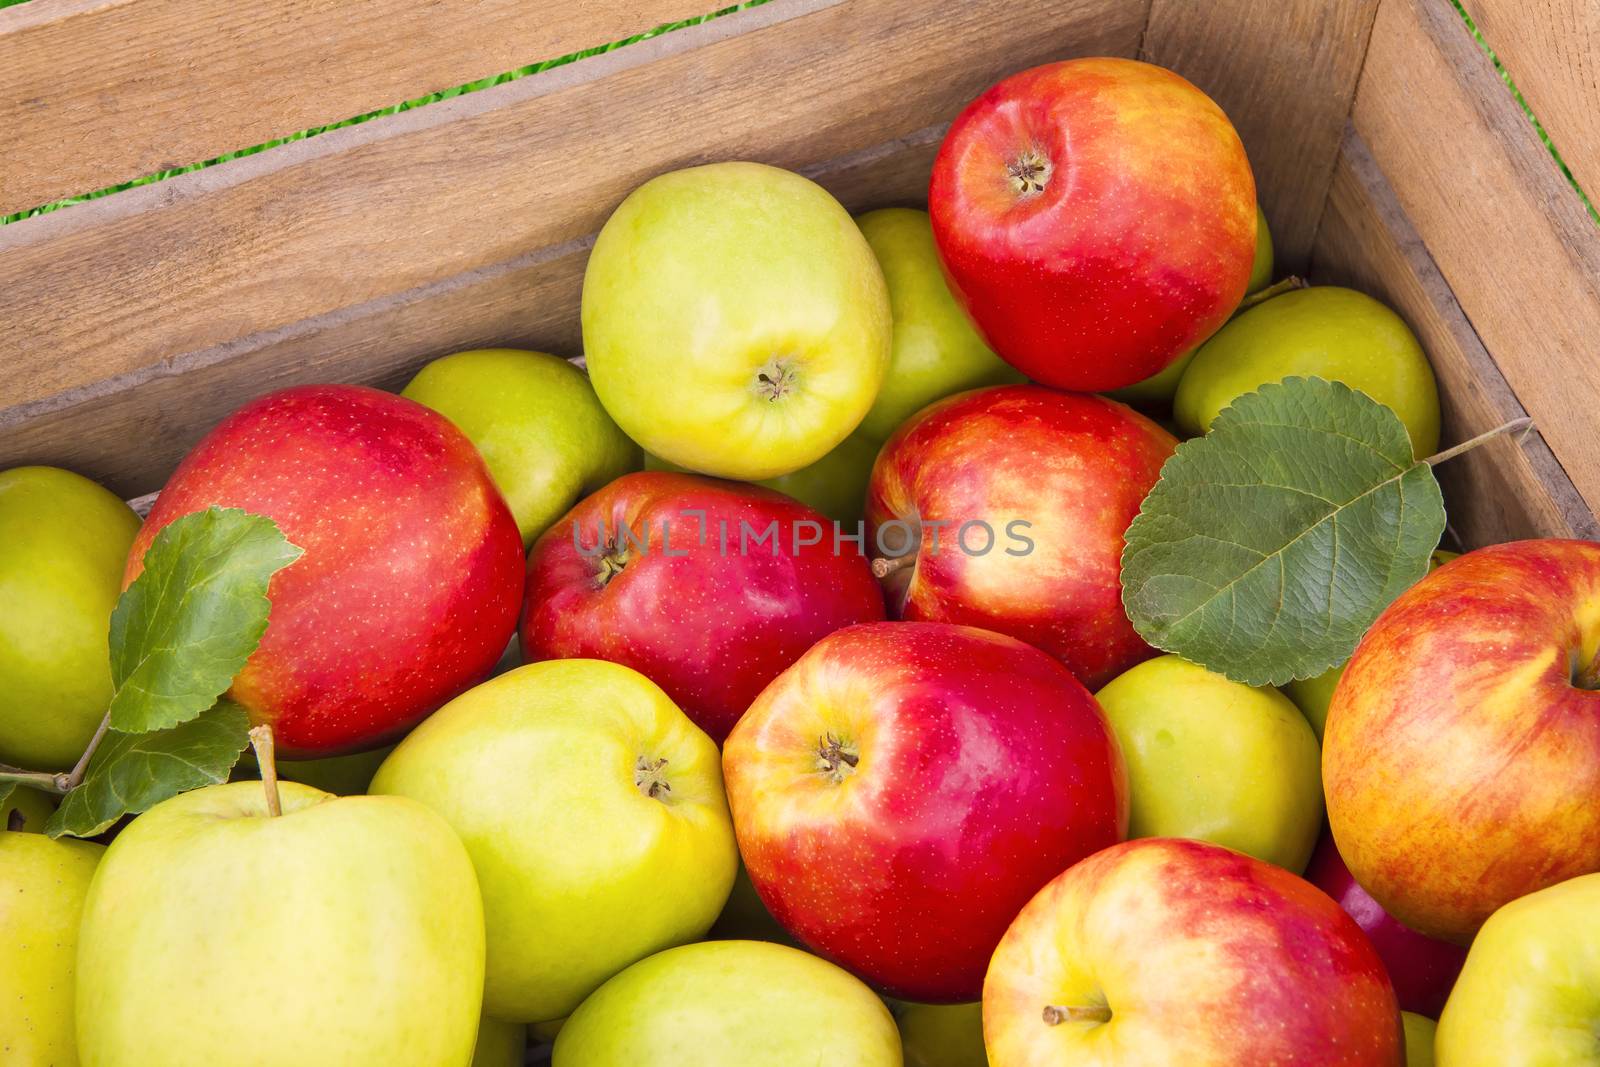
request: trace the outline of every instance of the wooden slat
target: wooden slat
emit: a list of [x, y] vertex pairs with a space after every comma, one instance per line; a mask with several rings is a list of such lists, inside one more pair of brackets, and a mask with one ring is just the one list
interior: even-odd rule
[[[1462, 312], [1451, 291], [1358, 134], [1347, 128], [1314, 252], [1313, 277], [1320, 282], [1348, 285], [1374, 295], [1398, 311], [1415, 329], [1427, 350], [1441, 389], [1444, 441], [1459, 442], [1526, 413]], [[1528, 537], [1555, 536], [1597, 537], [1600, 529], [1543, 438], [1536, 432], [1517, 440], [1499, 438], [1437, 468], [1445, 489], [1452, 528], [1462, 544], [1471, 547]]]
[[715, 0], [430, 0], [33, 0], [0, 12], [0, 215], [200, 160], [577, 50], [616, 41], [662, 24], [712, 10]]
[[1464, 5], [1487, 42], [1495, 52], [1556, 145], [1579, 183], [1591, 196], [1600, 195], [1600, 0], [1464, 0]]
[[158, 485], [175, 456], [231, 406], [266, 389], [306, 380], [399, 381], [426, 356], [475, 344], [522, 342], [569, 353], [576, 349], [577, 288], [588, 239], [623, 195], [655, 172], [712, 159], [747, 157], [798, 168], [831, 158], [826, 181], [852, 208], [921, 199], [940, 126], [982, 88], [1015, 68], [1069, 54], [1133, 54], [1144, 10], [1093, 0], [1059, 0], [1022, 9], [1001, 0], [958, 0], [935, 20], [894, 0], [777, 0], [770, 4], [481, 93], [342, 131], [0, 230], [1, 365], [0, 466], [23, 461], [59, 462], [100, 478], [130, 497]]
[[1600, 362], [1595, 355], [1600, 332], [1600, 234], [1448, 0], [1382, 0], [1351, 118], [1476, 332], [1591, 510], [1600, 504], [1600, 437], [1595, 431], [1593, 398], [1600, 395]]
[[1279, 0], [1267, 7], [1254, 0], [1154, 0], [1142, 52], [1147, 59], [1179, 71], [1213, 97], [1233, 119], [1249, 154], [1258, 184], [1258, 195], [1273, 231], [1279, 262], [1288, 272], [1302, 269], [1309, 254], [1377, 6], [1377, 0]]

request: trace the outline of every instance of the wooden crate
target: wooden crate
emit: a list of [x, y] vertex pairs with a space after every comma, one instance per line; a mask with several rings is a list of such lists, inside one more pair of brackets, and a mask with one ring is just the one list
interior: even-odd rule
[[[1284, 267], [1359, 286], [1397, 307], [1424, 339], [1442, 386], [1447, 444], [1528, 412], [1539, 430], [1520, 441], [1501, 439], [1443, 469], [1456, 534], [1468, 546], [1529, 535], [1596, 535], [1600, 450], [1593, 411], [1600, 394], [1600, 233], [1448, 0], [1008, 0], [777, 0], [492, 88], [302, 141], [0, 228], [0, 467], [34, 461], [76, 468], [130, 497], [157, 488], [183, 452], [226, 411], [263, 391], [313, 380], [399, 385], [428, 357], [496, 342], [576, 354], [580, 276], [593, 234], [622, 196], [654, 173], [703, 161], [748, 157], [804, 171], [854, 209], [923, 200], [930, 161], [947, 122], [984, 86], [1021, 67], [1078, 54], [1136, 55], [1177, 69], [1214, 96], [1242, 130]], [[254, 0], [33, 0], [0, 13], [0, 215], [700, 14], [693, 0]], [[1465, 4], [1583, 180], [1600, 189], [1594, 0], [1470, 0]]]

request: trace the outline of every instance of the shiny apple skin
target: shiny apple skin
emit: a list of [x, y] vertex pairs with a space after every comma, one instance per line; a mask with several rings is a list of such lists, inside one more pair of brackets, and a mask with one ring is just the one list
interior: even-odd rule
[[1600, 650], [1600, 543], [1554, 539], [1513, 542], [1471, 551], [1424, 577], [1387, 608], [1360, 642], [1332, 696], [1324, 737], [1323, 776], [1332, 833], [1352, 874], [1391, 915], [1426, 935], [1465, 945], [1495, 909], [1541, 888], [1600, 869], [1600, 693], [1574, 684], [1575, 673], [1593, 665]]
[[[912, 517], [948, 521], [937, 555], [928, 536], [923, 538], [914, 570], [891, 575], [890, 609], [904, 619], [970, 624], [1014, 636], [1058, 657], [1092, 690], [1155, 653], [1136, 633], [1121, 603], [1120, 564], [1126, 530], [1177, 441], [1155, 423], [1114, 400], [1023, 385], [974, 390], [929, 406], [897, 431], [878, 456], [869, 486], [867, 518], [874, 543], [884, 522]], [[986, 520], [996, 532], [997, 546], [986, 555], [969, 555], [950, 545], [959, 523]], [[1008, 555], [1007, 524], [1018, 518], [1033, 524], [1024, 534], [1036, 544], [1030, 555]], [[974, 529], [968, 541], [980, 548], [982, 531]], [[892, 527], [883, 540], [896, 541]]]
[[[842, 541], [836, 556], [831, 520], [782, 494], [756, 486], [675, 472], [650, 471], [625, 475], [584, 500], [542, 536], [531, 550], [520, 638], [525, 660], [594, 657], [630, 666], [661, 686], [698, 726], [720, 743], [763, 688], [821, 638], [847, 625], [884, 619], [884, 600], [866, 559], [854, 541]], [[649, 550], [630, 549], [620, 572], [603, 582], [601, 558], [583, 553], [574, 541], [574, 523], [583, 547], [593, 549], [601, 522], [613, 537], [625, 523], [637, 535], [649, 530]], [[753, 540], [774, 521], [784, 542], [777, 553]], [[806, 522], [819, 524], [822, 541], [793, 550], [796, 529], [804, 541], [812, 533]], [[738, 541], [742, 522], [754, 531], [743, 555]], [[726, 555], [720, 534], [728, 530]]]
[[[1043, 884], [1073, 862], [1125, 837], [1128, 818], [1126, 773], [1113, 733], [1091, 694], [1054, 659], [1016, 640], [974, 628], [924, 623], [879, 623], [846, 628], [822, 640], [762, 693], [725, 743], [724, 774], [741, 854], [757, 891], [773, 915], [805, 945], [895, 997], [931, 1003], [967, 1002], [977, 998], [990, 955], [1018, 908]], [[836, 782], [821, 752], [831, 737], [852, 748], [859, 763]]]
[[1355, 880], [1344, 863], [1330, 834], [1323, 834], [1305, 873], [1306, 879], [1333, 898], [1362, 928], [1383, 962], [1393, 984], [1401, 1009], [1431, 1018], [1437, 1018], [1466, 959], [1466, 949], [1413, 931], [1388, 914]]
[[[1069, 869], [1045, 887], [1023, 908], [995, 952], [983, 989], [983, 1026], [991, 1067], [1290, 1067], [1403, 1067], [1402, 1017], [1382, 963], [1356, 923], [1323, 893], [1289, 871], [1217, 845], [1188, 839], [1146, 838], [1105, 849]], [[1102, 1011], [1101, 1021], [1047, 1016], [1049, 1008]]]
[[[1120, 388], [1153, 376], [1220, 328], [1245, 294], [1257, 243], [1255, 184], [1242, 143], [1220, 107], [1173, 71], [1125, 58], [1089, 58], [1048, 64], [1012, 75], [983, 93], [955, 119], [934, 161], [928, 201], [938, 250], [956, 295], [994, 351], [1035, 381], [1060, 388], [1092, 392]], [[1022, 190], [1012, 168], [1030, 155], [1051, 169]]]
[[294, 387], [257, 399], [229, 415], [185, 457], [159, 496], [130, 551], [124, 586], [141, 574], [144, 553], [157, 533], [175, 518], [213, 506], [236, 507], [271, 518], [304, 555], [271, 579], [269, 628], [229, 693], [257, 723], [273, 724], [279, 752], [294, 759], [328, 756], [382, 745], [488, 674], [514, 632], [522, 585], [521, 541], [510, 512], [472, 443], [444, 417], [408, 399], [357, 385]]

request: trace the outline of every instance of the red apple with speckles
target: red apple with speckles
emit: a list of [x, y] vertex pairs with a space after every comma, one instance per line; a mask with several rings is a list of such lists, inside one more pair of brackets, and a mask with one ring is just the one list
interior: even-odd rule
[[1381, 958], [1392, 981], [1402, 1010], [1437, 1019], [1466, 958], [1467, 949], [1414, 932], [1389, 915], [1354, 879], [1338, 852], [1330, 834], [1323, 834], [1305, 873], [1306, 879], [1332, 897], [1361, 926]]
[[763, 688], [819, 639], [847, 625], [884, 619], [883, 598], [858, 541], [835, 539], [836, 526], [819, 512], [779, 493], [751, 485], [674, 472], [640, 472], [621, 477], [585, 499], [541, 537], [531, 549], [520, 639], [525, 659], [598, 658], [627, 665], [655, 681], [712, 739], [720, 743]]
[[271, 608], [267, 632], [229, 692], [255, 722], [273, 725], [279, 751], [293, 757], [316, 757], [379, 746], [488, 674], [514, 632], [523, 579], [520, 537], [511, 514], [472, 443], [445, 418], [410, 400], [362, 386], [328, 385], [292, 388], [254, 400], [225, 419], [186, 456], [160, 494], [131, 549], [123, 584], [137, 577], [151, 539], [173, 519], [213, 506], [236, 507], [271, 518], [304, 555], [272, 578], [268, 591]]
[[905, 619], [977, 625], [1019, 638], [1058, 657], [1092, 689], [1154, 654], [1132, 627], [1121, 601], [1120, 564], [1125, 532], [1177, 441], [1152, 421], [1113, 400], [1028, 386], [1002, 386], [961, 394], [928, 407], [901, 427], [882, 448], [871, 477], [866, 514], [893, 610]]
[[1403, 1067], [1404, 1053], [1400, 1009], [1381, 961], [1357, 923], [1324, 893], [1282, 868], [1208, 842], [1150, 837], [1098, 852], [1057, 877], [1021, 910], [994, 954], [983, 988], [983, 1028], [992, 1067], [1177, 1067]]
[[1057, 661], [1018, 640], [975, 628], [931, 623], [878, 623], [843, 629], [818, 643], [759, 696], [725, 743], [724, 774], [741, 854], [759, 895], [775, 917], [808, 947], [898, 998], [934, 1003], [976, 1000], [990, 955], [1018, 909], [1061, 869], [1125, 837], [1128, 817], [1126, 773], [1114, 736], [1094, 697]]
[[1255, 253], [1256, 205], [1253, 176], [1240, 139], [1221, 109], [1197, 88], [1172, 71], [1125, 58], [1092, 58], [1055, 63], [1016, 73], [981, 94], [953, 123], [934, 162], [928, 202], [937, 247], [954, 292], [994, 351], [1034, 380], [1060, 388], [1097, 392], [1127, 386], [1156, 374], [1219, 328], [1245, 294]]

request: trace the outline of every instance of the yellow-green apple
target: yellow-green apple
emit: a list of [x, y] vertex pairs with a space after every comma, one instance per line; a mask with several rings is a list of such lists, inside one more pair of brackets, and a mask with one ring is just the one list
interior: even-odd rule
[[[815, 509], [831, 520], [842, 524], [845, 533], [855, 533], [855, 524], [863, 520], [867, 486], [880, 443], [857, 430], [821, 459], [803, 468], [754, 483], [783, 493]], [[645, 469], [693, 473], [648, 453], [645, 459]]]
[[981, 1002], [943, 1005], [932, 1005], [894, 1000], [889, 1005], [900, 1031], [906, 1067], [988, 1067], [983, 1038]]
[[879, 454], [870, 483], [867, 512], [870, 546], [882, 560], [874, 565], [886, 576], [891, 611], [905, 619], [971, 624], [1015, 636], [1058, 657], [1088, 686], [1097, 687], [1153, 653], [1128, 621], [1121, 599], [1120, 564], [1125, 532], [1177, 442], [1151, 420], [1114, 401], [1031, 386], [1001, 386], [960, 394], [926, 408], [897, 431]]
[[278, 783], [281, 813], [275, 816], [262, 783], [237, 782], [191, 791], [155, 806], [124, 829], [105, 854], [85, 902], [77, 970], [77, 1029], [81, 1058], [88, 1067], [213, 1067], [222, 1063], [266, 1067], [335, 1064], [346, 1067], [469, 1067], [483, 998], [484, 926], [477, 885], [465, 849], [445, 822], [416, 802], [394, 797], [336, 797], [297, 783]]
[[1434, 1020], [1409, 1011], [1402, 1011], [1405, 1045], [1405, 1067], [1434, 1067], [1435, 1060], [1434, 1051], [1436, 1024]]
[[1347, 384], [1392, 409], [1407, 427], [1416, 456], [1425, 457], [1437, 450], [1439, 435], [1439, 399], [1433, 372], [1419, 342], [1405, 322], [1381, 302], [1353, 290], [1330, 285], [1292, 290], [1264, 301], [1232, 319], [1202, 346], [1184, 374], [1174, 399], [1174, 418], [1182, 430], [1195, 435], [1206, 431], [1217, 414], [1241, 395], [1291, 375], [1314, 376]]
[[485, 1012], [500, 1019], [528, 1022], [564, 1017], [605, 980], [650, 952], [700, 938], [710, 927], [728, 896], [738, 861], [715, 746], [650, 680], [629, 668], [603, 661], [576, 659], [523, 666], [474, 688], [433, 715], [397, 746], [372, 783], [373, 793], [407, 795], [436, 810], [455, 828], [474, 860], [483, 894], [488, 944]]
[[137, 578], [150, 541], [173, 519], [214, 505], [237, 507], [271, 518], [304, 555], [269, 584], [270, 622], [258, 648], [234, 682], [230, 694], [258, 723], [273, 725], [282, 756], [308, 758], [379, 746], [490, 672], [512, 635], [521, 598], [523, 559], [515, 522], [472, 443], [444, 417], [410, 400], [359, 386], [328, 385], [291, 388], [253, 401], [226, 418], [187, 455], [162, 491], [129, 554], [124, 582]]
[[762, 692], [725, 742], [724, 769], [741, 854], [759, 895], [779, 921], [806, 946], [896, 997], [936, 1004], [976, 999], [989, 956], [1018, 907], [1069, 863], [1122, 839], [1127, 827], [1127, 780], [1115, 739], [1094, 699], [1057, 661], [1020, 641], [976, 628], [928, 623], [879, 623], [850, 627], [823, 639]]
[[0, 1063], [22, 1067], [78, 1067], [74, 1025], [74, 985], [80, 917], [91, 880], [104, 849], [100, 845], [67, 839], [55, 841], [36, 833], [7, 832], [0, 827]]
[[907, 208], [885, 208], [861, 214], [857, 222], [877, 258], [886, 280], [893, 321], [892, 357], [882, 386], [858, 432], [881, 443], [906, 419], [932, 401], [973, 387], [1022, 381], [1022, 376], [988, 348], [950, 291], [938, 258], [928, 212]]
[[1404, 926], [1384, 910], [1350, 873], [1330, 835], [1324, 834], [1311, 858], [1304, 877], [1334, 899], [1361, 926], [1384, 963], [1402, 1009], [1437, 1018], [1466, 958], [1466, 950], [1458, 945], [1428, 937]]
[[500, 1021], [485, 1015], [479, 1025], [474, 1052], [470, 1067], [525, 1067], [526, 1055], [529, 1035], [525, 1024]]
[[814, 510], [765, 488], [673, 472], [642, 472], [624, 476], [584, 500], [537, 542], [530, 553], [520, 641], [526, 660], [590, 657], [625, 664], [656, 682], [714, 741], [720, 742], [762, 689], [820, 638], [846, 625], [884, 619], [883, 597], [858, 543], [841, 543], [831, 522]]
[[1095, 694], [1117, 736], [1129, 770], [1130, 837], [1184, 837], [1221, 844], [1298, 873], [1304, 869], [1321, 831], [1323, 812], [1319, 749], [1311, 728], [1294, 704], [1272, 687], [1249, 687], [1170, 654], [1136, 665]]
[[108, 708], [112, 695], [108, 638], [110, 614], [119, 594], [123, 562], [140, 524], [138, 516], [116, 496], [88, 479], [55, 467], [22, 467], [0, 472], [0, 762], [46, 771], [65, 771], [77, 761]]
[[1600, 543], [1539, 539], [1496, 545], [1467, 553], [1424, 577], [1386, 608], [1358, 645], [1332, 698], [1324, 739], [1323, 774], [1329, 819], [1338, 849], [1358, 882], [1397, 920], [1427, 935], [1465, 944], [1496, 908], [1544, 887], [1600, 868], [1600, 647]]
[[764, 479], [792, 471], [819, 460], [858, 426], [874, 400], [889, 363], [892, 317], [882, 271], [853, 219], [823, 188], [797, 174], [757, 163], [729, 162], [683, 169], [653, 178], [627, 197], [602, 227], [588, 261], [580, 306], [587, 367], [601, 402], [625, 432], [650, 452], [693, 471], [744, 479]]
[[994, 954], [983, 990], [984, 1031], [991, 1067], [1128, 1067], [1159, 1064], [1252, 1067], [1267, 1064], [1315, 1064], [1319, 1067], [1403, 1067], [1402, 1027], [1396, 1000], [1380, 961], [1356, 923], [1325, 895], [1289, 871], [1216, 845], [1192, 840], [1151, 838], [1111, 847], [1062, 872], [1021, 910]]
[[1275, 263], [1274, 250], [1270, 231], [1266, 217], [1258, 204], [1256, 210], [1256, 241], [1251, 270], [1247, 285], [1247, 294], [1255, 293], [1267, 287], [1271, 281]]
[[955, 119], [935, 159], [929, 193], [933, 230], [952, 288], [992, 348], [1034, 381], [1060, 388], [1090, 391], [1115, 389], [1149, 378], [1205, 339], [1225, 321], [1246, 291], [1255, 251], [1256, 191], [1243, 146], [1226, 116], [1206, 95], [1174, 72], [1126, 58], [1090, 58], [1049, 64], [1011, 75], [980, 96]]
[[848, 1065], [852, 1067], [901, 1067], [901, 1044], [889, 1011], [864, 984], [831, 964], [793, 948], [759, 941], [717, 941], [672, 948], [640, 961], [607, 982], [574, 1013], [556, 1036], [553, 1067], [752, 1067], [756, 1065]]
[[1593, 1067], [1600, 1064], [1600, 874], [1590, 874], [1553, 885], [1503, 906], [1488, 919], [1473, 942], [1464, 967], [1439, 1020], [1435, 1047], [1441, 1067]]
[[41, 833], [45, 822], [56, 807], [54, 800], [44, 792], [23, 786], [17, 786], [0, 804], [0, 830]]
[[443, 414], [473, 441], [511, 509], [526, 548], [582, 496], [642, 465], [641, 452], [602, 408], [586, 375], [571, 362], [547, 353], [510, 349], [487, 349], [455, 353], [425, 364], [401, 394]]

